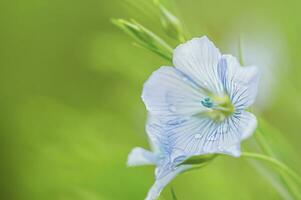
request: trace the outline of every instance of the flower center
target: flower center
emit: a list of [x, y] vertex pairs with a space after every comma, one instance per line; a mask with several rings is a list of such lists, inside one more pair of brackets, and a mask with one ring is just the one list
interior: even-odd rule
[[205, 97], [201, 100], [201, 104], [209, 110], [205, 112], [205, 116], [206, 115], [214, 120], [219, 122], [222, 121], [234, 112], [234, 107], [229, 97], [230, 96], [225, 95], [223, 96], [209, 96]]

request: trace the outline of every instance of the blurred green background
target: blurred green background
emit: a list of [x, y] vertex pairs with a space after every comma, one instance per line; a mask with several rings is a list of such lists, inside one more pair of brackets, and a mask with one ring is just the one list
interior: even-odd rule
[[[131, 6], [121, 0], [22, 0], [5, 0], [0, 2], [0, 95], [0, 152], [1, 156], [0, 171], [0, 199], [11, 200], [134, 200], [143, 199], [153, 182], [153, 167], [126, 168], [127, 153], [135, 146], [142, 146], [148, 148], [144, 127], [146, 112], [140, 97], [143, 84], [150, 74], [160, 66], [171, 64], [148, 51], [132, 46], [132, 40], [110, 23], [112, 17], [134, 18], [163, 37], [175, 47], [176, 42], [164, 37], [157, 13], [147, 0], [138, 0]], [[301, 58], [300, 54], [301, 40], [301, 2], [290, 0], [285, 1], [265, 0], [244, 1], [176, 0], [171, 8], [181, 19], [190, 33], [189, 37], [207, 35], [226, 53], [228, 48], [223, 37], [238, 30], [248, 30], [252, 27], [252, 33], [266, 29], [273, 35], [279, 33], [285, 59], [275, 64], [273, 70], [280, 71], [273, 86], [267, 89], [274, 91], [272, 96], [266, 96], [267, 104], [261, 114], [282, 133], [293, 153], [285, 153], [284, 160], [300, 173], [301, 161], [300, 131], [301, 103]], [[282, 199], [276, 191], [246, 160], [227, 157], [217, 159], [205, 168], [179, 176], [172, 183], [179, 200], [218, 199], [233, 200], [270, 199]], [[163, 193], [164, 199], [171, 199], [168, 186]], [[262, 48], [267, 46], [264, 41], [259, 44]], [[272, 24], [276, 29], [268, 28]]]

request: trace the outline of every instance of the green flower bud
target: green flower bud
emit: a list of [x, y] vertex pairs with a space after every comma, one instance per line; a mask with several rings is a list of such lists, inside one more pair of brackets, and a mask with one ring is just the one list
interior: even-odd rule
[[155, 5], [160, 9], [161, 17], [161, 22], [164, 29], [168, 36], [181, 42], [185, 42], [185, 38], [183, 32], [183, 27], [179, 19], [174, 15], [166, 8], [161, 4], [159, 0], [154, 0]]
[[134, 39], [138, 46], [145, 48], [157, 54], [158, 54], [166, 59], [171, 60], [172, 54], [173, 49], [163, 40], [158, 36], [137, 22], [133, 20], [129, 21], [122, 19], [112, 19], [113, 24], [114, 24]]

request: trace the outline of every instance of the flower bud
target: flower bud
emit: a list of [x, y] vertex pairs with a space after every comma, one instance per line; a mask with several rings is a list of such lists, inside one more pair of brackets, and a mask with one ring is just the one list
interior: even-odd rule
[[133, 20], [129, 21], [122, 19], [112, 19], [113, 24], [114, 24], [134, 39], [138, 46], [145, 48], [169, 60], [171, 60], [172, 53], [173, 49], [163, 40], [158, 36], [137, 22]]
[[155, 5], [160, 9], [161, 17], [161, 22], [164, 29], [168, 36], [181, 42], [185, 42], [185, 38], [183, 32], [183, 28], [181, 23], [179, 19], [174, 15], [166, 8], [161, 4], [159, 0], [154, 0]]

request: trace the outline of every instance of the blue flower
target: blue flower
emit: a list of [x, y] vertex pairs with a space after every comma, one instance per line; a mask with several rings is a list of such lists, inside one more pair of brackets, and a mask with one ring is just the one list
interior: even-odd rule
[[130, 153], [128, 162], [129, 166], [151, 164], [156, 165], [156, 179], [155, 183], [148, 193], [147, 200], [152, 200], [157, 198], [164, 187], [178, 174], [191, 168], [191, 165], [178, 165], [183, 161], [192, 156], [214, 153], [221, 153], [236, 156], [240, 156], [240, 142], [245, 139], [251, 136], [257, 125], [256, 117], [251, 113], [245, 110], [254, 103], [256, 97], [259, 77], [259, 73], [257, 67], [253, 66], [245, 67], [241, 67], [237, 59], [230, 55], [222, 55], [210, 40], [206, 37], [196, 38], [178, 46], [174, 51], [173, 56], [173, 61], [174, 67], [162, 67], [153, 73], [144, 85], [142, 97], [148, 111], [150, 118], [147, 123], [147, 131], [152, 147], [152, 152], [140, 148], [136, 148]]
[[[256, 117], [251, 113], [245, 110], [254, 103], [256, 97], [259, 77], [259, 72], [256, 66], [241, 67], [236, 58], [230, 55], [222, 55], [210, 40], [206, 37], [195, 38], [185, 43], [180, 45], [174, 50], [173, 59], [173, 63], [175, 67], [162, 67], [153, 73], [144, 86], [142, 97], [148, 111], [152, 116], [159, 119], [155, 122], [164, 126], [165, 132], [161, 134], [167, 135], [169, 145], [172, 157], [176, 157], [183, 156], [187, 157], [197, 155], [212, 153], [222, 153], [236, 156], [240, 156], [240, 142], [244, 139], [248, 138], [254, 131], [257, 125]], [[157, 125], [155, 124], [148, 124], [151, 126]]]

